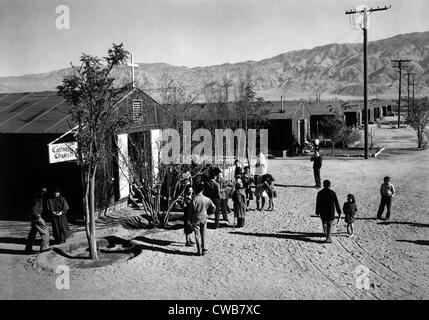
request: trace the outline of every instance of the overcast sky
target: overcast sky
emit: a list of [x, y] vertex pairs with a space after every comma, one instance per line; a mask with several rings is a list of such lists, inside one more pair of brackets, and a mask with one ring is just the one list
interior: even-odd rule
[[[429, 31], [429, 1], [425, 0], [219, 0], [20, 0], [0, 0], [0, 76], [45, 72], [69, 66], [69, 61], [76, 62], [82, 52], [100, 56], [104, 55], [113, 42], [124, 42], [126, 48], [134, 54], [136, 61], [146, 63], [161, 62], [192, 67], [264, 59], [292, 50], [307, 49], [334, 42], [358, 43], [362, 41], [362, 31], [352, 29], [345, 11], [362, 4], [374, 7], [392, 4], [391, 10], [372, 13], [368, 40], [382, 39], [403, 33]], [[60, 30], [56, 29], [56, 20], [59, 15], [56, 11], [58, 5], [67, 5], [70, 10], [70, 30]]]

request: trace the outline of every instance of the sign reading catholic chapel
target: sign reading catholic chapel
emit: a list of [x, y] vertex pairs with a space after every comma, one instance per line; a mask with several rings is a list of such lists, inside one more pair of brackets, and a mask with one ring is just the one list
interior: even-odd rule
[[70, 143], [66, 143], [50, 144], [48, 145], [49, 151], [49, 162], [52, 163], [62, 162], [67, 161], [75, 160], [77, 159], [75, 153], [77, 150], [77, 144], [76, 142], [72, 142]]
[[140, 99], [135, 99], [134, 98], [132, 107], [133, 117], [133, 121], [136, 122], [140, 122], [143, 120], [142, 107], [142, 100]]

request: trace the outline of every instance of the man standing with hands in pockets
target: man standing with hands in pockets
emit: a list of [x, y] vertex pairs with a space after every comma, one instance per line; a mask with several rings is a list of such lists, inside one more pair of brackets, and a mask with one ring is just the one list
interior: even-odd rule
[[216, 208], [212, 200], [209, 198], [203, 195], [204, 186], [201, 184], [197, 184], [195, 187], [195, 191], [196, 195], [192, 202], [192, 211], [191, 220], [194, 227], [195, 235], [197, 250], [197, 255], [205, 255], [207, 251], [206, 246], [206, 237], [207, 221], [208, 211], [214, 211]]
[[380, 188], [381, 200], [379, 208], [377, 215], [377, 219], [381, 219], [384, 209], [385, 205], [387, 207], [386, 220], [390, 220], [391, 208], [392, 198], [395, 194], [395, 189], [392, 183], [390, 183], [390, 178], [391, 177], [388, 176], [384, 177], [384, 181]]

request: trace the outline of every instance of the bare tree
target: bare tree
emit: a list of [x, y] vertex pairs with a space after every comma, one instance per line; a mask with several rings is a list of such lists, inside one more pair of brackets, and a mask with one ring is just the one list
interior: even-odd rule
[[[254, 128], [263, 127], [266, 123], [268, 119], [268, 112], [263, 108], [264, 100], [262, 97], [258, 97], [254, 89], [255, 85], [253, 81], [253, 76], [251, 71], [249, 68], [240, 78], [235, 88], [235, 96], [236, 118], [240, 119], [240, 124], [244, 129], [247, 134], [249, 127], [249, 123], [253, 124]], [[250, 164], [248, 149], [246, 147], [246, 155], [248, 163]]]
[[[185, 164], [182, 156], [169, 163], [160, 162], [162, 158], [161, 151], [163, 144], [159, 141], [151, 141], [149, 132], [134, 135], [129, 140], [130, 156], [119, 154], [124, 165], [121, 169], [124, 177], [128, 179], [133, 194], [137, 195], [143, 209], [149, 216], [150, 223], [157, 227], [167, 225], [171, 213], [175, 206], [180, 204], [186, 183], [190, 183], [207, 168], [204, 162], [193, 161], [191, 165]], [[183, 121], [192, 121], [191, 109], [197, 97], [186, 93], [185, 86], [179, 81], [173, 79], [167, 75], [164, 75], [161, 87], [161, 106], [165, 112], [158, 125], [160, 130], [173, 129], [178, 131], [181, 142], [183, 138]]]
[[429, 102], [428, 97], [424, 97], [426, 98], [417, 99], [413, 105], [410, 109], [410, 117], [408, 121], [412, 128], [416, 131], [417, 137], [418, 148], [426, 148], [427, 142], [424, 138], [428, 131], [429, 117]]
[[180, 80], [176, 80], [171, 77], [167, 74], [163, 74], [161, 81], [160, 89], [161, 103], [164, 109], [166, 109], [172, 116], [168, 117], [161, 125], [166, 128], [176, 128], [182, 120], [191, 118], [191, 109], [193, 105], [198, 98], [197, 94], [191, 94], [187, 93], [184, 84]]

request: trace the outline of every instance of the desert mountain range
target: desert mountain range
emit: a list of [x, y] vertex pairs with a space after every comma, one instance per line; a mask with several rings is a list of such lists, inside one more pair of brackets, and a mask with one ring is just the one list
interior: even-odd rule
[[[292, 51], [259, 61], [249, 61], [201, 67], [193, 67], [175, 66], [163, 63], [140, 63], [136, 71], [136, 84], [157, 99], [162, 77], [167, 74], [174, 79], [179, 79], [185, 84], [188, 91], [200, 95], [200, 100], [205, 100], [201, 90], [207, 83], [221, 82], [225, 75], [231, 80], [236, 83], [241, 75], [250, 70], [258, 95], [268, 100], [280, 100], [280, 95], [286, 99], [315, 98], [317, 93], [321, 93], [321, 98], [358, 98], [363, 96], [363, 45], [358, 44], [329, 44], [305, 50]], [[391, 60], [399, 58], [412, 59], [411, 70], [416, 73], [416, 96], [429, 94], [429, 31], [397, 35], [391, 38], [369, 42], [368, 47], [368, 60], [369, 96], [374, 97], [395, 98], [398, 94], [398, 71], [392, 67]], [[0, 77], [0, 92], [14, 92], [8, 87], [23, 91], [37, 91], [54, 90], [57, 85], [61, 83], [62, 78], [70, 72], [70, 67], [45, 73], [8, 77]], [[120, 83], [130, 80], [130, 70], [124, 66], [115, 71], [115, 75]], [[407, 76], [403, 75], [403, 94], [406, 95]]]

